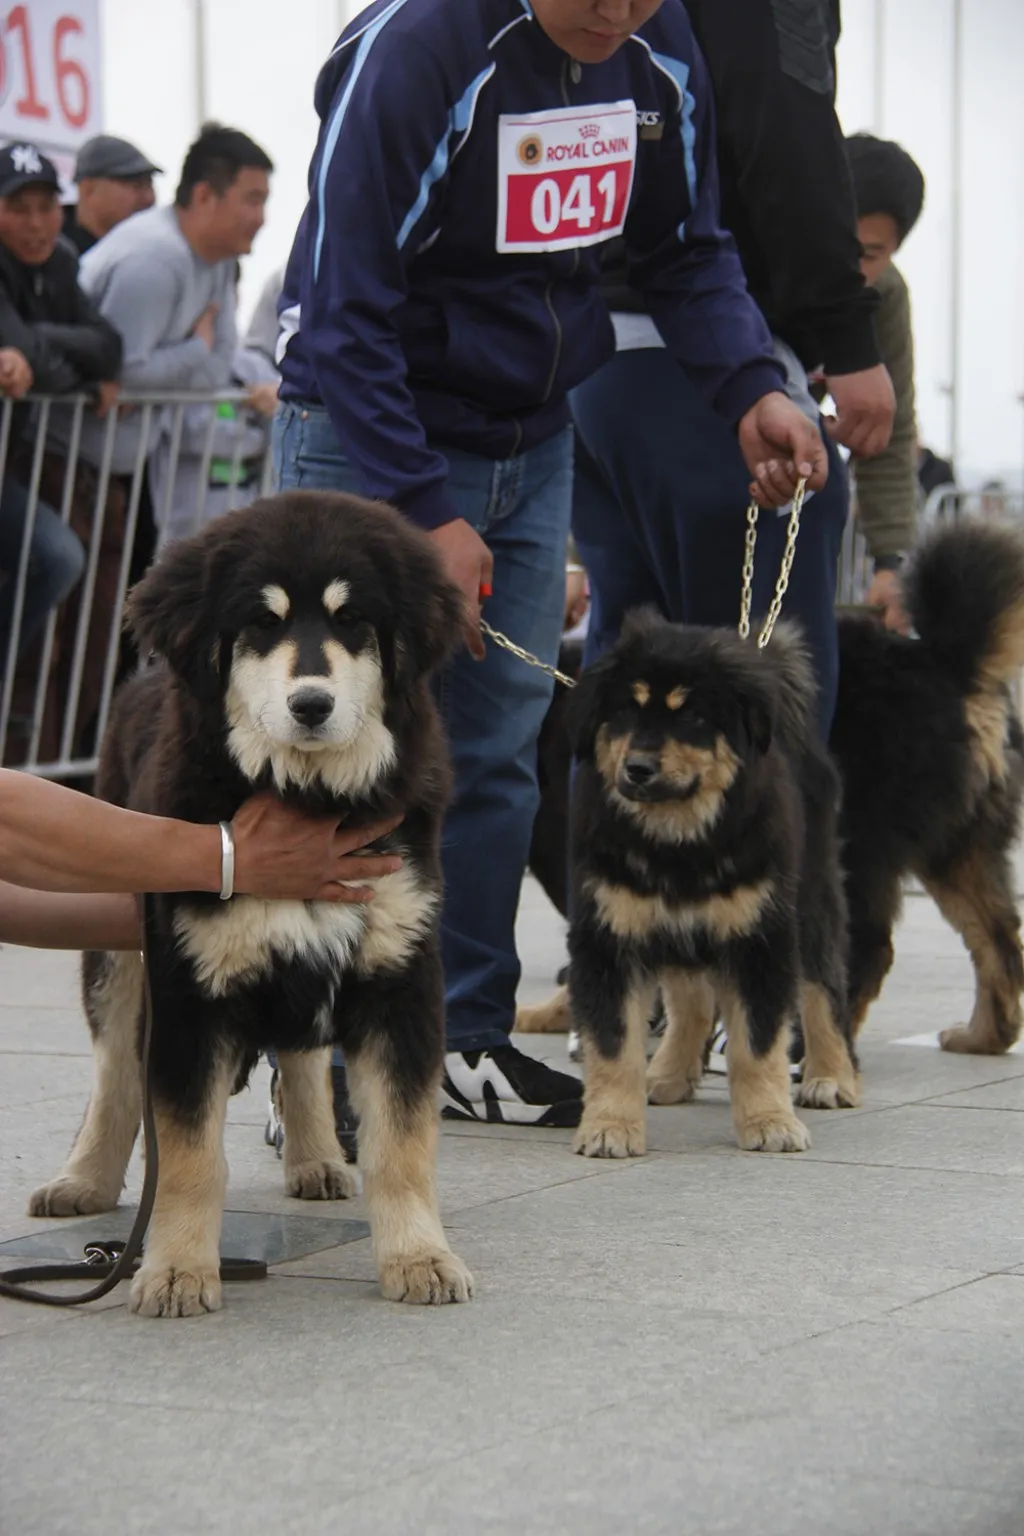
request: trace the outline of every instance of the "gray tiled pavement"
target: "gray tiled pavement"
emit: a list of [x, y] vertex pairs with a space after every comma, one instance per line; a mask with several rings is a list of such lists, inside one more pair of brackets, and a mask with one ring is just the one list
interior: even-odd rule
[[[196, 1321], [154, 1324], [128, 1316], [119, 1297], [85, 1313], [55, 1313], [0, 1300], [0, 1534], [10, 1536], [277, 1531], [283, 1536], [424, 1532], [671, 1532], [675, 1536], [868, 1536], [1019, 1536], [1024, 1530], [1024, 1057], [962, 1059], [898, 1041], [964, 1018], [972, 994], [967, 962], [927, 900], [909, 900], [894, 973], [863, 1037], [864, 1105], [853, 1113], [806, 1112], [815, 1144], [805, 1156], [757, 1157], [734, 1149], [724, 1088], [713, 1078], [692, 1106], [650, 1110], [650, 1156], [628, 1165], [585, 1162], [570, 1155], [569, 1133], [450, 1125], [442, 1136], [440, 1182], [446, 1225], [479, 1282], [472, 1306], [427, 1311], [388, 1305], [376, 1294], [360, 1206], [301, 1206], [283, 1196], [279, 1164], [261, 1142], [265, 1076], [231, 1104], [229, 1208], [279, 1217], [274, 1238], [303, 1256], [275, 1266], [267, 1283], [229, 1289], [225, 1311]], [[76, 1009], [73, 960], [8, 949], [0, 954], [0, 1242], [58, 1227], [24, 1217], [26, 1194], [60, 1162], [78, 1124], [90, 1080], [87, 1034]], [[533, 887], [523, 902], [524, 998], [542, 997], [561, 958], [561, 928]], [[565, 1044], [557, 1036], [529, 1045], [560, 1062]]]

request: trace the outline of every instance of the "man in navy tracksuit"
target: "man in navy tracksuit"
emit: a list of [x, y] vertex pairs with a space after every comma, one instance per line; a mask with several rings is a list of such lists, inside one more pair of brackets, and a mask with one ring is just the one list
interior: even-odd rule
[[310, 174], [310, 196], [288, 267], [281, 305], [284, 351], [275, 450], [282, 487], [348, 489], [393, 503], [429, 534], [465, 598], [468, 648], [440, 680], [440, 697], [455, 764], [457, 794], [445, 826], [443, 943], [447, 988], [446, 1108], [452, 1113], [520, 1123], [575, 1124], [580, 1112], [580, 1084], [518, 1053], [509, 1042], [518, 976], [513, 926], [537, 801], [536, 743], [552, 690], [549, 678], [480, 639], [480, 596], [490, 623], [551, 663], [558, 654], [574, 454], [566, 395], [612, 356], [615, 336], [598, 287], [600, 246], [622, 234], [632, 275], [670, 352], [721, 418], [734, 429], [764, 504], [785, 503], [800, 473], [823, 485], [828, 462], [818, 429], [781, 393], [785, 379], [729, 238], [719, 228], [709, 85], [681, 0], [377, 0], [349, 25], [321, 73], [315, 97], [322, 127]]

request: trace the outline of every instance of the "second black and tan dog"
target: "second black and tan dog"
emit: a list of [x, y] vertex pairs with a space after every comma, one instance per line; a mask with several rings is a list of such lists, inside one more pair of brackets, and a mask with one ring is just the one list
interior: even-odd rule
[[[570, 705], [570, 726], [579, 763], [574, 804], [574, 908], [569, 937], [571, 997], [584, 1048], [587, 1098], [574, 1149], [588, 1156], [620, 1157], [644, 1153], [646, 1097], [664, 1103], [690, 1098], [699, 1079], [717, 998], [728, 1030], [728, 1064], [734, 1123], [741, 1148], [776, 1152], [805, 1150], [810, 1136], [792, 1108], [788, 1050], [791, 1019], [799, 1017], [807, 1045], [798, 1103], [823, 1108], [855, 1105], [859, 1089], [847, 1015], [846, 914], [838, 863], [838, 779], [815, 735], [811, 711], [814, 683], [798, 633], [781, 625], [769, 649], [760, 652], [728, 632], [670, 625], [650, 614], [629, 618], [617, 646], [583, 676]], [[645, 1075], [648, 1023], [659, 986], [669, 1015], [665, 1036]]]

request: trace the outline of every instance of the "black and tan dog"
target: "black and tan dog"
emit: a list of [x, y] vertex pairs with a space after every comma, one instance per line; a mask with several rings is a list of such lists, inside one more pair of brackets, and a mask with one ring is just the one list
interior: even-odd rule
[[[149, 943], [154, 1016], [152, 1058], [160, 1162], [155, 1211], [130, 1305], [147, 1316], [188, 1316], [221, 1305], [218, 1250], [226, 1174], [222, 1140], [228, 1096], [262, 1050], [278, 1048], [286, 1125], [285, 1174], [290, 1193], [334, 1199], [353, 1193], [356, 1183], [337, 1142], [326, 1075], [329, 1045], [342, 1044], [359, 1125], [359, 1159], [382, 1290], [391, 1299], [419, 1302], [461, 1301], [471, 1295], [471, 1276], [444, 1239], [435, 1193], [437, 1093], [443, 1058], [443, 994], [438, 942], [440, 825], [448, 787], [447, 760], [427, 678], [459, 640], [462, 607], [426, 539], [390, 510], [347, 496], [302, 493], [273, 497], [216, 521], [201, 536], [173, 545], [131, 596], [130, 617], [137, 638], [164, 661], [131, 681], [120, 695], [102, 752], [99, 793], [136, 809], [201, 822], [227, 821], [256, 788], [271, 788], [300, 807], [358, 826], [403, 813], [404, 821], [379, 847], [403, 855], [402, 869], [377, 881], [375, 901], [360, 906], [193, 895], [159, 896], [151, 904]], [[82, 1130], [63, 1172], [31, 1198], [33, 1215], [66, 1215], [116, 1206], [140, 1119], [140, 1087], [136, 1052], [143, 989], [137, 955], [86, 956], [86, 1003], [95, 1046], [96, 1084]]]
[[1024, 776], [1024, 739], [1009, 688], [1024, 666], [1024, 539], [1019, 531], [993, 523], [970, 521], [936, 530], [923, 542], [908, 571], [904, 600], [918, 639], [902, 639], [861, 618], [840, 621], [840, 691], [830, 743], [843, 783], [842, 839], [850, 920], [850, 986], [852, 1026], [858, 1030], [893, 961], [892, 930], [901, 905], [903, 875], [916, 874], [967, 947], [975, 969], [976, 1003], [969, 1024], [942, 1032], [942, 1048], [957, 1052], [1005, 1052], [1019, 1036], [1024, 968], [1010, 854], [1019, 832]]
[[[574, 1149], [586, 1155], [619, 1157], [644, 1153], [646, 1096], [663, 1103], [690, 1098], [699, 1079], [717, 997], [724, 1016], [733, 1117], [740, 1146], [748, 1150], [799, 1151], [809, 1146], [808, 1132], [792, 1111], [788, 1053], [791, 1019], [800, 1017], [807, 1045], [799, 1102], [816, 1107], [853, 1106], [859, 1093], [846, 1004], [846, 916], [838, 865], [838, 781], [812, 727], [813, 682], [799, 636], [782, 626], [763, 653], [726, 631], [675, 626], [641, 613], [630, 617], [613, 651], [584, 673], [570, 704], [570, 725], [579, 762], [573, 812], [574, 903], [569, 935], [571, 998], [584, 1047], [586, 1098]], [[666, 1034], [645, 1076], [648, 1023], [659, 986], [669, 1015]]]

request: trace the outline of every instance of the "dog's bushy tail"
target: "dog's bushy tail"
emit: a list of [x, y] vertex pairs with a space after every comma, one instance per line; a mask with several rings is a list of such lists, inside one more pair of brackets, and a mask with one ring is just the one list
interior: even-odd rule
[[965, 691], [1010, 683], [1024, 666], [1024, 534], [1001, 523], [970, 520], [943, 527], [925, 537], [909, 568], [905, 585], [905, 606], [918, 634], [937, 662]]

